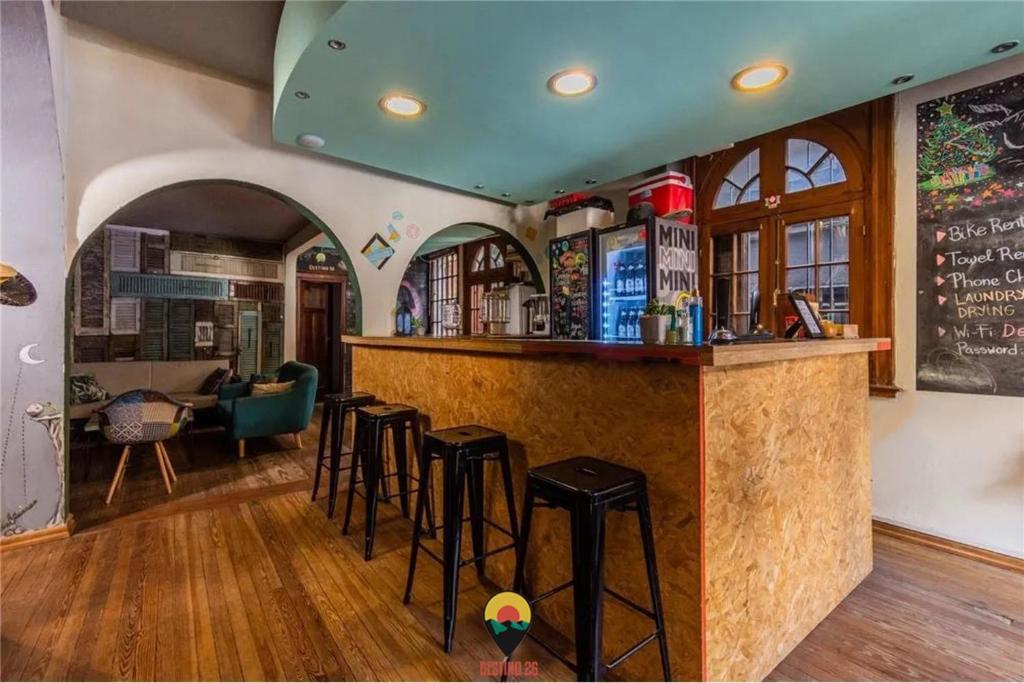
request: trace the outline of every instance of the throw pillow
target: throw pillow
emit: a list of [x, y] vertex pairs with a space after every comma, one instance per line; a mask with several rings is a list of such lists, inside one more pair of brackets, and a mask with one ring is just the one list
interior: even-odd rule
[[216, 394], [230, 374], [230, 370], [226, 368], [215, 368], [207, 377], [204, 381], [200, 389], [201, 394], [209, 395]]
[[252, 384], [252, 396], [273, 394], [286, 392], [291, 389], [295, 382], [293, 381], [287, 381], [289, 382], [275, 383], [268, 383]]
[[83, 374], [74, 374], [70, 376], [70, 401], [72, 405], [76, 405], [108, 400], [112, 397], [111, 394], [101, 387], [98, 383], [93, 373], [87, 373]]
[[271, 384], [277, 382], [277, 375], [273, 373], [265, 373], [261, 374], [253, 374], [250, 380], [252, 384]]

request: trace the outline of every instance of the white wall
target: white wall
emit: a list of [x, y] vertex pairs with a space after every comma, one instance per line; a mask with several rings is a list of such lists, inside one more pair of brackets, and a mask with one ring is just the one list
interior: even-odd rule
[[[363, 331], [367, 334], [389, 334], [393, 325], [391, 311], [405, 267], [421, 242], [433, 233], [457, 222], [480, 222], [511, 230], [525, 242], [530, 241], [513, 226], [512, 210], [505, 205], [375, 173], [273, 143], [270, 132], [271, 94], [194, 70], [167, 57], [145, 51], [116, 38], [50, 14], [50, 30], [61, 34], [57, 43], [64, 61], [62, 104], [68, 110], [65, 164], [67, 199], [67, 265], [81, 243], [118, 208], [145, 193], [173, 183], [197, 179], [231, 179], [258, 184], [281, 193], [304, 205], [325, 223], [350, 256], [362, 294]], [[403, 238], [393, 244], [397, 254], [379, 271], [359, 253], [375, 231], [385, 235], [389, 221], [399, 227]], [[411, 223], [419, 226], [419, 236], [412, 238], [405, 231]], [[399, 222], [391, 218], [396, 210], [404, 215]]]
[[1024, 72], [1024, 56], [1018, 56], [900, 93], [896, 108], [896, 214], [895, 218], [896, 284], [895, 336], [896, 384], [905, 390], [896, 400], [872, 400], [873, 495], [875, 517], [902, 526], [1024, 558], [1024, 399], [915, 391], [916, 305], [916, 104]]

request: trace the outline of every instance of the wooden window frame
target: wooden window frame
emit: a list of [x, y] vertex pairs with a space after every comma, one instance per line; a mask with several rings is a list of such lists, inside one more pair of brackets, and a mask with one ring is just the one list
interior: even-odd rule
[[[776, 288], [785, 291], [781, 277], [785, 267], [784, 225], [832, 215], [850, 215], [850, 320], [859, 325], [861, 337], [894, 337], [893, 237], [894, 189], [893, 143], [894, 99], [886, 97], [743, 141], [726, 151], [693, 160], [694, 178], [699, 189], [696, 199], [696, 222], [701, 228], [702, 254], [700, 268], [701, 290], [711, 294], [711, 237], [758, 227], [761, 303], [760, 320], [780, 334], [781, 308], [771, 295]], [[818, 143], [836, 155], [845, 170], [846, 182], [785, 193], [786, 140], [797, 137]], [[732, 168], [755, 148], [760, 149], [760, 200], [713, 209], [719, 187]], [[893, 397], [900, 391], [895, 385], [892, 351], [869, 354], [871, 395]], [[706, 306], [707, 323], [711, 324], [711, 306]], [[779, 197], [778, 205], [770, 203], [772, 197]]]
[[[428, 317], [431, 336], [437, 337], [456, 336], [455, 330], [444, 330], [443, 325], [443, 309], [445, 302], [452, 302], [459, 303], [461, 291], [461, 263], [466, 259], [460, 258], [460, 250], [456, 248], [451, 248], [427, 254], [428, 266]], [[454, 263], [449, 273], [445, 273], [438, 277], [434, 276], [434, 262], [448, 257], [454, 257]], [[440, 282], [454, 279], [454, 285], [452, 289], [454, 296], [440, 298], [435, 295]]]
[[[511, 280], [511, 269], [508, 259], [509, 242], [503, 235], [491, 235], [486, 237], [463, 244], [462, 290], [463, 310], [463, 334], [467, 335], [478, 334], [484, 334], [485, 330], [473, 331], [474, 311], [479, 310], [472, 307], [472, 299], [471, 292], [473, 286], [483, 286], [485, 294], [494, 287], [503, 284], [508, 284]], [[500, 249], [503, 259], [503, 265], [496, 268], [490, 268], [490, 245], [496, 245]], [[471, 272], [473, 255], [480, 246], [484, 249], [484, 270]]]

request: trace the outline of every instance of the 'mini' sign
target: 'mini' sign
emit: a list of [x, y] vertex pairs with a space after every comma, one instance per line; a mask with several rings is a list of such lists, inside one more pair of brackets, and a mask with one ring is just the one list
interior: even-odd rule
[[656, 280], [658, 298], [664, 301], [671, 301], [676, 293], [682, 291], [691, 291], [697, 287], [697, 271], [698, 267], [697, 252], [697, 231], [696, 226], [668, 221], [658, 221], [656, 228], [657, 275]]

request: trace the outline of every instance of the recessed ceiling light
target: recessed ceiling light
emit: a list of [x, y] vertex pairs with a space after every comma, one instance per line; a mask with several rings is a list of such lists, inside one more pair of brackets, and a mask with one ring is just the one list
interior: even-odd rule
[[475, 184], [474, 187], [474, 189], [480, 190], [484, 189], [485, 186], [482, 184]]
[[307, 100], [310, 98], [310, 94], [308, 92], [299, 90], [294, 93], [295, 97], [302, 100]]
[[298, 144], [305, 147], [313, 149], [318, 149], [324, 146], [325, 142], [324, 138], [314, 134], [305, 133], [298, 136], [297, 139]]
[[998, 54], [1011, 50], [1015, 48], [1019, 45], [1019, 41], [1015, 40], [1004, 42], [995, 46], [989, 50], [993, 53]]
[[563, 194], [567, 191], [564, 189], [556, 189], [554, 192], [554, 194]]
[[588, 178], [585, 180], [585, 184], [589, 185], [593, 185], [597, 183], [597, 180], [593, 178]]
[[507, 192], [503, 192], [501, 195], [502, 197], [507, 198], [511, 196], [511, 194]]
[[597, 84], [597, 79], [595, 75], [582, 69], [569, 69], [554, 74], [547, 81], [548, 88], [557, 95], [569, 97], [584, 95], [593, 90]]
[[426, 109], [426, 105], [421, 101], [411, 96], [400, 94], [393, 94], [381, 98], [378, 103], [381, 109], [388, 113], [405, 118], [414, 118], [420, 116]]
[[914, 79], [914, 74], [905, 74], [892, 79], [891, 83], [894, 85], [901, 85], [909, 82]]
[[347, 46], [343, 41], [336, 39], [330, 39], [327, 43], [330, 48], [334, 50], [344, 50]]
[[765, 64], [746, 68], [737, 73], [731, 80], [732, 88], [743, 91], [757, 91], [766, 89], [776, 85], [786, 78], [788, 71], [785, 67], [779, 64]]

